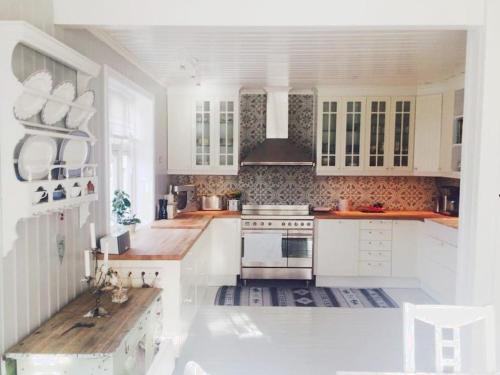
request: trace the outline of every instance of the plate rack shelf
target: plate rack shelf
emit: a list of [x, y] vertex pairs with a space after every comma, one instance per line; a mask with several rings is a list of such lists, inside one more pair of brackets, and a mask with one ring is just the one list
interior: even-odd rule
[[[18, 21], [1, 21], [0, 28], [3, 42], [0, 46], [0, 91], [0, 168], [0, 256], [5, 256], [12, 250], [18, 236], [17, 225], [19, 221], [36, 216], [62, 211], [69, 208], [80, 207], [80, 225], [85, 223], [89, 214], [89, 204], [98, 199], [97, 191], [98, 183], [98, 169], [96, 164], [72, 165], [47, 165], [49, 172], [46, 178], [39, 180], [22, 181], [16, 173], [16, 147], [26, 136], [41, 135], [51, 137], [57, 141], [70, 140], [86, 140], [93, 147], [97, 140], [88, 129], [88, 122], [96, 112], [96, 108], [66, 101], [55, 96], [24, 87], [13, 72], [13, 53], [18, 44], [24, 45], [51, 59], [76, 71], [77, 96], [87, 91], [92, 78], [98, 77], [100, 66], [71, 48], [26, 22]], [[56, 126], [47, 125], [34, 121], [22, 121], [16, 118], [13, 109], [16, 101], [25, 92], [76, 108], [89, 114], [78, 128], [86, 133], [88, 137], [71, 134], [74, 130]]]

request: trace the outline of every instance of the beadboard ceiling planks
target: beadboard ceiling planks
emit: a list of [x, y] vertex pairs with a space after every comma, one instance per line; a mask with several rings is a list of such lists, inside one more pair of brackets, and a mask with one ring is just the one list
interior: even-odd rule
[[406, 31], [398, 30], [380, 30], [346, 31], [323, 27], [201, 27], [148, 26], [127, 28], [107, 27], [99, 30], [118, 46], [130, 52], [139, 62], [167, 85], [185, 84], [190, 82], [211, 85], [238, 85], [246, 87], [257, 87], [265, 85], [287, 85], [298, 88], [326, 85], [416, 85], [445, 80], [464, 72], [466, 41], [466, 32], [455, 30]]

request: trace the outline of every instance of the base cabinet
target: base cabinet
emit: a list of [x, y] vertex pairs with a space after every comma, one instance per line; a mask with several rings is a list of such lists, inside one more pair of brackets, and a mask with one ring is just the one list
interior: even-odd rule
[[393, 225], [392, 254], [392, 277], [409, 277], [413, 278], [417, 277], [418, 242], [423, 223], [419, 221], [399, 220], [394, 220]]
[[210, 265], [208, 281], [208, 285], [212, 286], [229, 285], [236, 285], [237, 277], [240, 272], [241, 256], [241, 220], [238, 218], [218, 218], [213, 220], [210, 224], [211, 230], [211, 246]]
[[450, 228], [427, 220], [423, 226], [423, 232], [419, 244], [418, 267], [418, 276], [420, 280], [422, 288], [439, 303], [448, 304], [454, 304], [456, 300], [456, 276], [457, 254], [458, 250], [457, 245], [457, 229]]
[[316, 221], [315, 273], [317, 286], [384, 287], [418, 287], [416, 264], [418, 253], [418, 239], [421, 222], [413, 220], [355, 220], [325, 219]]
[[318, 220], [316, 224], [317, 236], [316, 234], [315, 271], [316, 276], [358, 276], [358, 264], [359, 254], [358, 250], [359, 244], [359, 224], [357, 220]]

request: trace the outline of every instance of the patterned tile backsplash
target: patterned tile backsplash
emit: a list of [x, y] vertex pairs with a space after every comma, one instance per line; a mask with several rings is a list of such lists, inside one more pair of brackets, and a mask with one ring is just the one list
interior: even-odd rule
[[[310, 167], [250, 166], [240, 168], [239, 176], [171, 176], [171, 184], [196, 184], [198, 195], [211, 194], [223, 194], [233, 190], [242, 190], [244, 203], [261, 204], [310, 204], [314, 206], [332, 206], [340, 199], [350, 199], [354, 207], [371, 204], [375, 202], [382, 202], [387, 209], [426, 210], [433, 209], [438, 192], [435, 178], [413, 177], [362, 177], [348, 176], [344, 177], [316, 176], [314, 169]], [[241, 155], [244, 156], [265, 138], [266, 99], [265, 95], [253, 95], [247, 94], [241, 96], [240, 109], [240, 127]], [[312, 152], [314, 148], [314, 100], [312, 95], [290, 95], [289, 106], [289, 136], [291, 140]]]

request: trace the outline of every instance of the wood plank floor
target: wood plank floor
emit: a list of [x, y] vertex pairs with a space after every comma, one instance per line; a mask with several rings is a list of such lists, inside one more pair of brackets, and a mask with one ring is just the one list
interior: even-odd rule
[[[207, 297], [207, 303], [200, 310], [194, 322], [187, 340], [177, 361], [175, 374], [181, 375], [186, 362], [193, 359], [212, 375], [244, 375], [271, 374], [275, 375], [314, 374], [333, 374], [339, 370], [358, 371], [401, 371], [403, 364], [402, 335], [402, 313], [400, 309], [354, 309], [287, 307], [227, 307], [211, 305], [216, 288], [212, 289]], [[385, 289], [400, 304], [405, 301], [422, 304], [433, 303], [432, 299], [419, 289]], [[423, 345], [417, 349], [417, 357], [424, 365], [419, 371], [430, 371], [428, 365], [432, 359], [433, 348], [429, 345]], [[422, 326], [417, 329], [418, 339], [432, 340], [431, 331]]]

